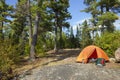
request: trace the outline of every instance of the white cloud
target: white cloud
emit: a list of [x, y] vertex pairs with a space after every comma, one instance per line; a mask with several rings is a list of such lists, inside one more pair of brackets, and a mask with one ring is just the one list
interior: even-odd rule
[[78, 21], [72, 26], [74, 31], [76, 31], [78, 25], [81, 24], [86, 20], [88, 21], [90, 18], [86, 18]]
[[120, 30], [120, 20], [117, 20], [114, 24], [116, 27], [116, 29]]
[[[86, 19], [87, 21], [91, 18], [86, 18], [81, 20], [80, 20], [74, 23], [74, 25], [72, 25], [74, 34], [76, 34], [77, 27], [80, 23], [81, 25]], [[116, 27], [116, 29], [120, 30], [120, 20], [117, 20], [114, 24]]]
[[[90, 18], [86, 18], [78, 21], [72, 26], [74, 31], [76, 31], [78, 25], [81, 24], [86, 20], [88, 21]], [[117, 27], [115, 28], [120, 30], [120, 19], [119, 20], [115, 20], [117, 21], [113, 24]]]
[[86, 18], [81, 20], [80, 20], [74, 23], [74, 25], [72, 25], [73, 29], [74, 36], [76, 34], [77, 28], [78, 25], [81, 24], [86, 20], [88, 21], [90, 18]]
[[81, 20], [75, 23], [79, 24], [83, 23], [86, 19], [87, 21], [91, 18], [86, 18], [82, 20]]

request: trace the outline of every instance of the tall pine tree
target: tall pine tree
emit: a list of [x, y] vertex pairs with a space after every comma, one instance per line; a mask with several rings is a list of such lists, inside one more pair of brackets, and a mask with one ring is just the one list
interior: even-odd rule
[[87, 8], [83, 11], [88, 12], [90, 12], [91, 13], [93, 17], [92, 20], [93, 26], [97, 27], [97, 26], [101, 25], [101, 32], [107, 31], [112, 32], [115, 30], [115, 26], [113, 24], [115, 21], [116, 19], [117, 21], [118, 17], [115, 13], [115, 12], [119, 12], [120, 10], [120, 5], [119, 7], [120, 1], [118, 0], [84, 0], [84, 2], [87, 6]]
[[11, 21], [7, 18], [11, 16], [11, 13], [13, 9], [13, 7], [8, 5], [8, 3], [7, 5], [5, 0], [0, 0], [0, 40], [3, 40], [4, 38], [4, 34], [3, 29], [6, 23]]
[[86, 45], [87, 46], [90, 45], [92, 41], [91, 40], [90, 30], [88, 24], [86, 20], [82, 23], [82, 36], [81, 45], [83, 49]]
[[[69, 23], [65, 21], [71, 18], [69, 11], [68, 13], [69, 1], [67, 0], [49, 0], [51, 1], [47, 1], [49, 2], [49, 6], [47, 7], [50, 9], [48, 9], [50, 13], [52, 18], [54, 19], [52, 19], [54, 26], [55, 38], [55, 42], [54, 49], [56, 53], [58, 50], [58, 48], [60, 48], [58, 44], [60, 43], [61, 45], [62, 37], [62, 27], [69, 27]], [[60, 29], [60, 34], [59, 32], [60, 36], [60, 40], [58, 42], [58, 32]]]

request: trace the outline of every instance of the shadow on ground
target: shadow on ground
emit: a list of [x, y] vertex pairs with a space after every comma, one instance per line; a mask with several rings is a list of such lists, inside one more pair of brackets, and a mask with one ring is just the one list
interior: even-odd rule
[[80, 49], [62, 49], [60, 50], [56, 53], [53, 52], [55, 51], [50, 51], [46, 53], [49, 54], [45, 57], [50, 58], [55, 58], [55, 59], [49, 62], [43, 64], [43, 65], [47, 65], [52, 62], [55, 62], [63, 60], [70, 57], [77, 57], [79, 55], [80, 51]]
[[20, 69], [15, 71], [15, 72], [19, 72], [17, 76], [21, 74], [26, 75], [32, 74], [31, 73], [31, 71], [36, 68], [48, 65], [48, 64], [52, 63], [56, 62], [55, 63], [59, 61], [61, 61], [68, 58], [75, 57], [75, 58], [79, 55], [80, 51], [80, 49], [62, 49], [57, 52], [59, 53], [54, 53], [54, 50], [52, 50], [45, 53], [48, 54], [44, 57], [39, 57], [36, 59], [37, 60], [31, 63], [31, 61], [30, 63], [28, 59], [24, 59], [20, 62], [23, 64], [20, 64], [19, 68]]

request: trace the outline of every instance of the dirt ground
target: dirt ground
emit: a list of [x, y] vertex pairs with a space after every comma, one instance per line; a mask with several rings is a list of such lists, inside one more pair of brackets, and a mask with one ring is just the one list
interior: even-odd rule
[[18, 66], [16, 67], [18, 68], [14, 69], [14, 72], [18, 74], [22, 74], [23, 72], [31, 70], [35, 68], [40, 67], [54, 65], [62, 64], [71, 63], [75, 62], [76, 57], [79, 55], [80, 51], [80, 49], [61, 49], [63, 50], [58, 50], [60, 51], [56, 54], [55, 55], [53, 50], [49, 51], [45, 54], [47, 54], [47, 56], [41, 58], [37, 58], [36, 61], [32, 62], [32, 63], [28, 61], [28, 58], [24, 59], [22, 59], [24, 60], [20, 62], [22, 63]]
[[[21, 74], [17, 77], [21, 80], [119, 80], [120, 78], [120, 63], [106, 63], [106, 66], [102, 67], [103, 68], [98, 68], [94, 63], [90, 63], [86, 64], [76, 63], [75, 61], [80, 52], [80, 49], [63, 49], [65, 50], [61, 50], [56, 54], [54, 54], [54, 51], [50, 51], [46, 53], [48, 54], [47, 56], [42, 58], [38, 58], [35, 62], [31, 63], [27, 62], [28, 63], [25, 63], [17, 69], [14, 71], [17, 72], [19, 74]], [[107, 78], [105, 77], [101, 77], [105, 75]], [[97, 75], [103, 75], [101, 76], [97, 77], [99, 76]], [[50, 76], [51, 75], [53, 76]], [[88, 77], [85, 77], [86, 76]]]

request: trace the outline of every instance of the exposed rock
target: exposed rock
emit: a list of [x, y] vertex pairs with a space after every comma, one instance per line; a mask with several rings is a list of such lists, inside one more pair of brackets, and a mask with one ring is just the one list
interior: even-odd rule
[[115, 63], [116, 61], [116, 59], [114, 58], [110, 58], [110, 60], [109, 58], [110, 62]]
[[[15, 78], [14, 80], [120, 80], [120, 64], [116, 63], [106, 63], [106, 66], [100, 67], [97, 66], [93, 63], [83, 64], [74, 62], [76, 61], [76, 57], [75, 54], [80, 52], [79, 50], [72, 52], [74, 51], [69, 50], [67, 53], [67, 51], [63, 52], [65, 54], [53, 54], [49, 56], [46, 58], [42, 59], [41, 63], [38, 64], [41, 66], [36, 67], [31, 68], [33, 69], [27, 69], [27, 70], [16, 77]], [[68, 55], [69, 54], [71, 55]]]
[[71, 64], [67, 64], [63, 65], [51, 66], [42, 68], [34, 71], [33, 69], [32, 75], [26, 75], [22, 78], [19, 78], [19, 80], [119, 80], [120, 78], [120, 69], [108, 69], [103, 67], [101, 68], [96, 67], [96, 65], [92, 64], [84, 64], [75, 63]]
[[115, 56], [116, 62], [120, 62], [120, 48], [118, 48], [115, 52]]

